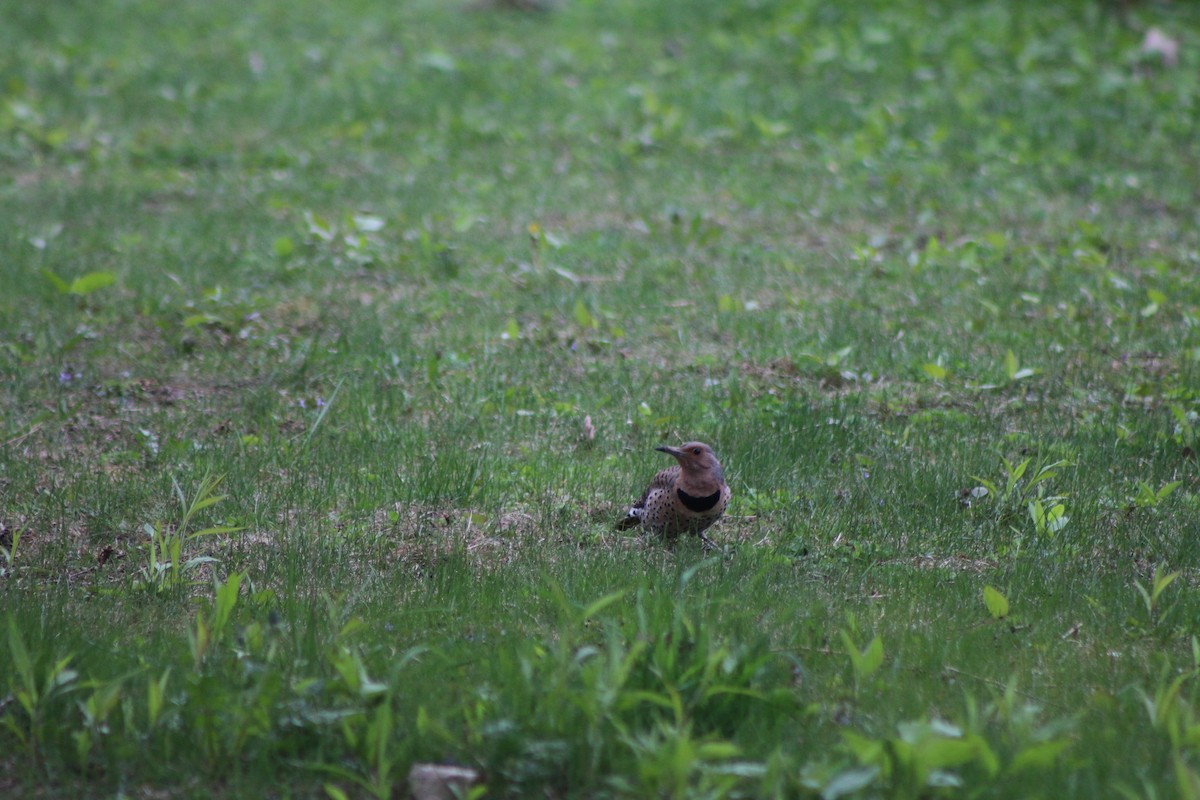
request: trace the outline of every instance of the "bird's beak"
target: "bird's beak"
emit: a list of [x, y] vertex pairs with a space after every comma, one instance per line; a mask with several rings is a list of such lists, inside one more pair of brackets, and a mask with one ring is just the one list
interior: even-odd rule
[[665, 446], [660, 446], [655, 448], [658, 451], [666, 453], [676, 458], [680, 458], [685, 454], [681, 450], [673, 447]]

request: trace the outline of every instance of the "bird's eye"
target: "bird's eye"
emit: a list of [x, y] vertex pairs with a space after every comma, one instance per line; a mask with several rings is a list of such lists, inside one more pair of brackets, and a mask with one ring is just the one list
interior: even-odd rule
[[693, 451], [692, 449], [693, 454], [699, 456], [702, 452], [700, 448], [693, 448]]

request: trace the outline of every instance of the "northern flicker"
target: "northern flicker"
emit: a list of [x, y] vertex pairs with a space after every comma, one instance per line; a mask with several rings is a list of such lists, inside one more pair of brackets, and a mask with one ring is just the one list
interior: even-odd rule
[[661, 471], [655, 476], [643, 494], [617, 526], [622, 530], [641, 525], [648, 531], [673, 540], [682, 533], [693, 534], [700, 538], [706, 549], [716, 548], [715, 544], [703, 532], [722, 516], [729, 502], [731, 491], [725, 482], [721, 465], [710, 447], [702, 442], [689, 442], [678, 448], [663, 446], [655, 448], [674, 457], [678, 464]]

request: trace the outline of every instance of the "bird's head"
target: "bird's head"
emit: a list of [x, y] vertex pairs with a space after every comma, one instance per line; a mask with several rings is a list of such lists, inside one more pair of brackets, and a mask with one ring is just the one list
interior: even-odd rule
[[689, 442], [677, 448], [668, 446], [660, 446], [655, 450], [669, 454], [677, 460], [684, 474], [700, 478], [710, 477], [718, 482], [723, 481], [723, 475], [722, 468], [712, 449], [706, 444], [699, 442]]

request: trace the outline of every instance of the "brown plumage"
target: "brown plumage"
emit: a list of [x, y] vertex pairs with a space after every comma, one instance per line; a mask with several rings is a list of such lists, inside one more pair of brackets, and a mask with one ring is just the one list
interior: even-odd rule
[[716, 548], [715, 544], [703, 532], [722, 516], [729, 502], [731, 491], [725, 482], [721, 465], [710, 447], [702, 442], [689, 442], [678, 448], [664, 446], [655, 448], [674, 457], [679, 464], [658, 472], [642, 496], [618, 525], [622, 530], [640, 525], [649, 532], [662, 535], [672, 540], [684, 533], [697, 535], [707, 548]]

